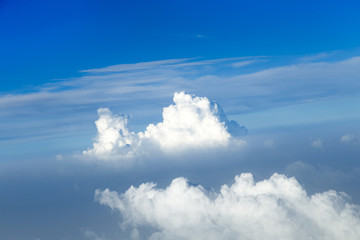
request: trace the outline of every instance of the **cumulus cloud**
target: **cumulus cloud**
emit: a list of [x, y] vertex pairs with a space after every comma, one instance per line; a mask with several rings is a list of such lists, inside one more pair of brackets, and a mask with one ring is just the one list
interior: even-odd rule
[[98, 111], [99, 119], [95, 122], [98, 132], [97, 140], [93, 144], [93, 148], [83, 152], [86, 155], [95, 156], [101, 159], [109, 159], [116, 156], [113, 155], [121, 154], [124, 158], [133, 154], [134, 145], [138, 144], [139, 142], [138, 136], [134, 133], [129, 131], [127, 127], [127, 117], [123, 115], [119, 116], [114, 114], [107, 108], [99, 108]]
[[147, 126], [145, 131], [136, 133], [130, 131], [127, 127], [127, 117], [123, 115], [118, 115], [112, 114], [110, 110], [106, 108], [102, 108], [98, 110], [99, 119], [95, 122], [98, 132], [97, 139], [92, 148], [82, 153], [102, 159], [130, 158], [137, 155], [145, 154], [150, 148], [155, 148], [166, 153], [172, 153], [182, 151], [186, 149], [197, 149], [223, 147], [227, 146], [232, 141], [239, 143], [245, 143], [238, 139], [234, 140], [232, 136], [239, 136], [247, 134], [247, 130], [244, 126], [240, 126], [236, 121], [229, 121], [224, 112], [219, 105], [205, 97], [198, 97], [182, 92], [176, 92], [173, 98], [174, 104], [163, 109], [163, 121], [156, 124], [151, 124]]
[[123, 194], [108, 190], [96, 190], [95, 199], [100, 203], [120, 212], [123, 218], [122, 227], [130, 230], [134, 227], [146, 227], [156, 229], [147, 236], [138, 234], [137, 237], [152, 239], [244, 239], [252, 240], [274, 239], [327, 239], [359, 239], [360, 233], [360, 206], [349, 203], [347, 195], [330, 190], [326, 192], [314, 194], [310, 197], [296, 180], [276, 173], [268, 179], [258, 182], [254, 181], [252, 174], [246, 173], [235, 177], [235, 182], [231, 186], [223, 185], [219, 194], [206, 190], [202, 186], [190, 184], [186, 178], [177, 178], [165, 189], [156, 188], [156, 184], [150, 183], [145, 183], [136, 188], [132, 186]]

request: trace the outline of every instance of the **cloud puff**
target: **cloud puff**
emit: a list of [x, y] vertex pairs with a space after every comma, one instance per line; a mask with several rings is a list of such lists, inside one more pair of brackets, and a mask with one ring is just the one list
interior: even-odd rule
[[343, 143], [352, 143], [357, 144], [359, 141], [359, 136], [354, 134], [346, 134], [340, 138], [340, 141]]
[[91, 230], [86, 228], [83, 228], [82, 231], [83, 231], [83, 235], [86, 239], [95, 240], [107, 240], [109, 239], [104, 236], [99, 236], [98, 234]]
[[127, 117], [123, 115], [119, 116], [111, 113], [111, 111], [107, 108], [99, 108], [98, 111], [99, 119], [95, 122], [98, 132], [97, 140], [93, 144], [93, 148], [83, 152], [83, 154], [96, 157], [100, 159], [110, 159], [115, 157], [119, 154], [124, 157], [128, 157], [132, 155], [136, 145], [139, 143], [139, 138], [135, 133], [131, 132], [127, 129]]
[[56, 156], [56, 160], [59, 161], [61, 161], [63, 158], [62, 154], [57, 154]]
[[347, 134], [343, 136], [342, 136], [340, 140], [342, 142], [350, 142], [354, 140], [355, 138], [356, 137], [352, 134]]
[[311, 140], [311, 141], [310, 145], [315, 148], [322, 148], [323, 146], [323, 140], [319, 139], [315, 139]]
[[[244, 126], [240, 126], [236, 121], [229, 121], [224, 112], [219, 105], [205, 97], [197, 97], [181, 92], [176, 92], [173, 98], [174, 104], [163, 109], [163, 121], [156, 124], [149, 124], [144, 132], [135, 133], [128, 130], [127, 125], [127, 117], [112, 114], [108, 108], [102, 108], [98, 110], [99, 119], [95, 122], [98, 132], [97, 139], [92, 148], [82, 152], [88, 156], [93, 156], [100, 159], [106, 159], [127, 158], [142, 154], [146, 154], [147, 150], [154, 147], [166, 153], [172, 153], [189, 149], [210, 148], [227, 146], [234, 136], [246, 135], [247, 130]], [[234, 140], [240, 143], [244, 142], [240, 140]]]
[[264, 142], [264, 146], [269, 148], [273, 147], [275, 142], [274, 141], [273, 139], [266, 139]]
[[205, 190], [202, 186], [190, 184], [185, 178], [177, 178], [165, 189], [156, 188], [156, 184], [150, 183], [141, 184], [138, 188], [132, 186], [123, 194], [108, 190], [96, 190], [95, 199], [100, 203], [120, 212], [123, 217], [122, 228], [130, 230], [134, 227], [142, 227], [156, 229], [147, 236], [142, 234], [141, 238], [158, 239], [244, 239], [252, 240], [274, 239], [327, 239], [359, 239], [360, 233], [360, 206], [350, 204], [347, 199], [347, 195], [330, 190], [326, 192], [308, 196], [295, 178], [290, 178], [276, 173], [268, 179], [255, 183], [252, 174], [246, 173], [235, 177], [235, 182], [232, 186], [225, 185], [221, 186], [220, 194]]

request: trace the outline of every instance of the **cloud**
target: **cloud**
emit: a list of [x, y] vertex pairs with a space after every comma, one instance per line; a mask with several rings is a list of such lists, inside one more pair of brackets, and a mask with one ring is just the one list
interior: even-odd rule
[[132, 155], [134, 147], [139, 141], [138, 137], [135, 133], [131, 132], [127, 129], [127, 117], [123, 115], [121, 116], [116, 115], [112, 114], [108, 108], [99, 108], [98, 111], [99, 119], [95, 122], [98, 132], [97, 141], [93, 144], [93, 148], [83, 152], [83, 154], [97, 157], [100, 159], [107, 159], [112, 158], [119, 154], [124, 157]]
[[232, 63], [232, 65], [234, 68], [238, 68], [246, 66], [257, 62], [263, 61], [265, 60], [247, 60], [249, 61], [244, 61], [236, 62]]
[[345, 135], [341, 137], [340, 141], [344, 143], [348, 143], [355, 142], [357, 141], [357, 137], [353, 134], [345, 134]]
[[198, 38], [208, 38], [210, 37], [200, 34], [196, 34], [195, 37]]
[[189, 61], [190, 60], [194, 60], [191, 58], [186, 58], [182, 59], [176, 59], [162, 60], [158, 61], [144, 62], [129, 64], [122, 64], [114, 65], [102, 68], [94, 69], [83, 70], [80, 72], [89, 73], [105, 73], [129, 71], [138, 70], [151, 69], [149, 68], [168, 66], [168, 67], [172, 66], [176, 66], [176, 64], [177, 64]]
[[273, 147], [275, 142], [274, 141], [273, 139], [266, 139], [264, 142], [264, 146], [269, 148]]
[[[250, 69], [245, 66], [238, 68], [233, 68], [232, 64], [241, 61], [251, 61], [265, 58], [261, 57], [243, 57], [205, 60], [201, 59], [175, 59], [129, 64], [120, 64], [94, 69], [85, 70], [77, 77], [54, 81], [49, 83], [20, 91], [0, 94], [0, 122], [1, 141], [18, 140], [48, 139], [60, 137], [73, 138], [80, 136], [84, 138], [90, 136], [92, 127], [91, 122], [95, 114], [94, 110], [104, 106], [124, 112], [132, 116], [131, 122], [139, 130], [145, 127], [143, 119], [153, 122], [158, 121], [156, 109], [168, 105], [168, 100], [174, 92], [184, 90], [200, 96], [206, 96], [211, 99], [216, 99], [225, 109], [228, 115], [262, 111], [287, 106], [293, 106], [297, 104], [321, 101], [325, 99], [339, 99], [347, 97], [359, 96], [360, 57], [354, 57], [346, 59], [338, 58], [334, 61], [310, 62], [300, 62], [296, 59], [266, 57], [267, 63], [263, 64], [252, 64]], [[356, 98], [354, 105], [358, 102]]]
[[336, 52], [331, 53], [327, 52], [323, 52], [321, 53], [320, 53], [309, 55], [299, 58], [299, 61], [306, 62], [312, 62], [321, 60], [330, 56], [334, 54]]
[[99, 236], [98, 234], [91, 230], [86, 228], [82, 228], [83, 234], [83, 235], [86, 239], [95, 240], [107, 240], [109, 239], [104, 236]]
[[146, 153], [150, 147], [154, 147], [166, 153], [174, 153], [188, 149], [218, 148], [227, 146], [231, 141], [235, 141], [241, 145], [244, 141], [237, 139], [233, 139], [232, 136], [238, 136], [247, 134], [247, 130], [244, 126], [240, 126], [236, 121], [229, 121], [224, 112], [219, 105], [205, 97], [198, 97], [182, 92], [176, 92], [173, 98], [174, 104], [164, 108], [162, 113], [163, 121], [156, 124], [151, 124], [147, 126], [145, 131], [136, 133], [130, 131], [127, 127], [127, 117], [123, 115], [119, 116], [111, 113], [110, 109], [104, 108], [98, 109], [99, 119], [95, 122], [98, 132], [97, 139], [92, 148], [83, 152], [84, 155], [91, 156], [105, 160], [123, 158], [129, 158]]
[[139, 231], [135, 228], [131, 231], [130, 238], [132, 240], [139, 240], [140, 239], [140, 235]]
[[145, 227], [156, 229], [149, 235], [140, 237], [152, 239], [245, 239], [254, 240], [267, 239], [271, 240], [286, 239], [330, 239], [334, 240], [347, 239], [358, 239], [360, 235], [360, 206], [349, 203], [347, 195], [333, 191], [329, 191], [308, 196], [296, 179], [287, 177], [276, 173], [268, 179], [255, 183], [252, 174], [245, 173], [235, 177], [235, 182], [231, 186], [223, 185], [219, 193], [212, 192], [199, 185], [190, 184], [186, 178], [175, 178], [168, 187], [164, 189], [157, 188], [155, 183], [143, 183], [138, 188], [131, 186], [123, 195], [108, 189], [102, 191], [97, 189], [95, 193], [95, 199], [101, 204], [120, 212], [123, 218], [122, 227], [126, 229]]
[[319, 139], [315, 139], [311, 140], [311, 141], [310, 145], [315, 148], [322, 148], [323, 146], [323, 140]]

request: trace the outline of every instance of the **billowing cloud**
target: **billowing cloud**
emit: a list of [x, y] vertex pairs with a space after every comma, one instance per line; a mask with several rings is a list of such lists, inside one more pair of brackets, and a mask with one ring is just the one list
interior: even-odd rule
[[110, 159], [116, 157], [120, 155], [123, 157], [127, 157], [132, 155], [136, 145], [139, 143], [139, 138], [135, 133], [131, 132], [127, 129], [127, 117], [123, 115], [121, 116], [116, 115], [112, 114], [108, 108], [99, 108], [98, 111], [99, 119], [95, 122], [98, 132], [97, 141], [93, 144], [93, 148], [83, 152], [83, 154], [97, 157], [100, 159]]
[[163, 121], [156, 124], [151, 124], [147, 126], [145, 131], [136, 133], [130, 131], [127, 127], [127, 117], [113, 114], [106, 108], [102, 108], [98, 110], [99, 118], [95, 123], [98, 131], [98, 137], [92, 148], [82, 152], [86, 155], [91, 156], [101, 159], [129, 158], [140, 154], [146, 154], [149, 148], [154, 148], [166, 153], [172, 153], [182, 151], [186, 149], [198, 149], [223, 147], [228, 145], [232, 140], [238, 143], [245, 143], [238, 139], [234, 140], [232, 136], [238, 136], [247, 134], [247, 130], [244, 126], [240, 126], [236, 121], [229, 121], [224, 112], [219, 105], [205, 97], [198, 97], [182, 92], [176, 92], [173, 98], [174, 104], [163, 109]]
[[[190, 184], [186, 178], [175, 178], [166, 189], [157, 188], [155, 183], [145, 183], [137, 187], [131, 187], [123, 194], [108, 190], [96, 190], [95, 199], [100, 203], [120, 212], [123, 218], [122, 227], [130, 231], [136, 229], [138, 239], [239, 239], [258, 240], [267, 239], [271, 240], [286, 239], [327, 239], [337, 240], [344, 239], [360, 239], [360, 206], [349, 203], [347, 195], [330, 190], [309, 196], [296, 180], [276, 173], [268, 179], [258, 182], [254, 181], [252, 174], [246, 173], [235, 177], [235, 182], [231, 186], [223, 185], [218, 194], [207, 190], [202, 186]], [[143, 228], [148, 229], [155, 229], [150, 234], [148, 230], [144, 235], [138, 229]]]

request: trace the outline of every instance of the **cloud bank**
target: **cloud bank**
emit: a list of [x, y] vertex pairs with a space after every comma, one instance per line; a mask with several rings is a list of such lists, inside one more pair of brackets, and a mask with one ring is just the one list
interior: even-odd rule
[[219, 193], [212, 192], [199, 185], [195, 186], [191, 184], [184, 178], [177, 178], [165, 189], [156, 188], [156, 183], [145, 183], [136, 188], [132, 186], [122, 195], [108, 189], [102, 191], [98, 189], [95, 193], [95, 199], [100, 203], [120, 212], [123, 218], [122, 226], [124, 230], [140, 232], [136, 230], [145, 227], [155, 230], [145, 235], [137, 234], [139, 239], [239, 239], [258, 240], [267, 239], [271, 240], [288, 239], [322, 239], [326, 240], [359, 239], [360, 233], [360, 206], [348, 203], [347, 195], [330, 190], [326, 192], [308, 196], [295, 178], [290, 178], [276, 173], [268, 179], [255, 183], [252, 174], [246, 173], [235, 177], [235, 182], [231, 186], [223, 185]]
[[97, 139], [92, 148], [83, 152], [84, 155], [94, 157], [105, 160], [123, 158], [130, 158], [139, 155], [145, 154], [151, 149], [158, 149], [165, 153], [175, 153], [190, 149], [199, 149], [225, 147], [232, 141], [242, 145], [244, 141], [232, 138], [236, 136], [246, 135], [247, 130], [244, 126], [240, 126], [236, 121], [229, 121], [224, 112], [219, 105], [205, 97], [198, 97], [182, 92], [175, 92], [173, 99], [174, 104], [163, 109], [163, 121], [156, 124], [151, 124], [147, 126], [145, 131], [136, 133], [129, 131], [127, 124], [128, 120], [126, 116], [119, 116], [111, 113], [110, 109], [104, 108], [98, 109], [99, 119], [95, 122], [98, 132]]

